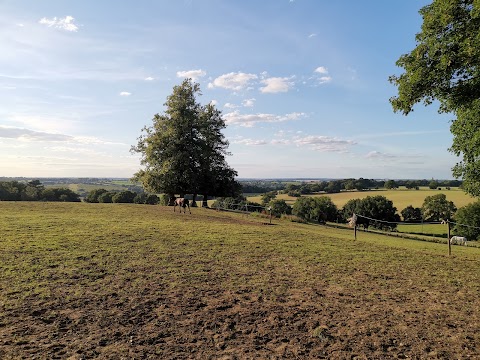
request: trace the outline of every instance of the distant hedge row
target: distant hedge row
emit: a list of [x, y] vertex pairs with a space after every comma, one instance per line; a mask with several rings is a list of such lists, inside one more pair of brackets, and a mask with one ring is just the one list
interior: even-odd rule
[[84, 200], [85, 202], [94, 203], [127, 203], [146, 204], [155, 205], [160, 203], [160, 199], [157, 195], [153, 194], [137, 193], [129, 190], [119, 191], [108, 191], [105, 189], [94, 189], [88, 193]]

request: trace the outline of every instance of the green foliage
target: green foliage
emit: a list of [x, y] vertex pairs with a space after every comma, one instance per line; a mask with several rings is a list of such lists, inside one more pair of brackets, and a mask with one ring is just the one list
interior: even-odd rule
[[112, 203], [113, 201], [112, 199], [115, 194], [117, 193], [113, 192], [104, 192], [98, 196], [98, 202], [101, 203]]
[[384, 187], [387, 189], [397, 189], [398, 187], [397, 182], [396, 184], [395, 180], [389, 180], [385, 182]]
[[170, 202], [170, 196], [167, 194], [163, 194], [160, 196], [160, 200], [159, 204], [163, 206], [168, 206]]
[[136, 194], [133, 200], [133, 203], [138, 204], [145, 204], [147, 197], [148, 196], [144, 193], [139, 193], [137, 194]]
[[[476, 240], [480, 239], [480, 231], [479, 227], [480, 223], [480, 200], [475, 202], [467, 205], [458, 209], [458, 210], [455, 214], [455, 220], [456, 224], [453, 230], [455, 234], [461, 236], [465, 236], [469, 240]], [[459, 225], [461, 224], [466, 226]]]
[[428, 187], [431, 189], [437, 189], [439, 187], [439, 183], [437, 181], [433, 180], [429, 183]]
[[292, 197], [297, 197], [297, 198], [301, 197], [301, 193], [300, 190], [289, 190], [287, 194]]
[[127, 190], [126, 191], [122, 191], [114, 194], [112, 197], [112, 202], [115, 203], [133, 203], [135, 198], [137, 194], [131, 191]]
[[94, 203], [98, 203], [100, 195], [107, 192], [107, 190], [102, 188], [100, 189], [94, 189], [90, 191], [87, 195], [84, 200], [85, 202]]
[[336, 221], [338, 216], [338, 210], [336, 206], [331, 199], [327, 196], [321, 196], [319, 197], [301, 197], [296, 200], [294, 204], [292, 213], [297, 216], [303, 219], [308, 220], [313, 220], [323, 224], [326, 221]]
[[271, 212], [273, 216], [279, 217], [284, 214], [286, 215], [290, 215], [292, 211], [292, 208], [287, 204], [285, 200], [271, 200], [268, 204], [269, 207]]
[[421, 222], [422, 220], [422, 212], [421, 208], [415, 207], [414, 208], [411, 204], [401, 211], [401, 213], [404, 222]]
[[422, 212], [424, 220], [429, 221], [434, 221], [451, 220], [456, 210], [456, 207], [452, 201], [448, 201], [445, 194], [439, 194], [435, 195], [426, 197], [422, 206]]
[[66, 188], [46, 188], [48, 189], [44, 189], [41, 193], [41, 199], [39, 200], [48, 201], [54, 201], [79, 202], [80, 200], [79, 195], [71, 190]]
[[160, 199], [157, 195], [153, 194], [151, 194], [147, 196], [145, 200], [145, 204], [154, 205], [156, 205], [160, 203]]
[[417, 45], [411, 52], [400, 57], [396, 64], [406, 71], [399, 76], [390, 76], [389, 81], [398, 87], [398, 96], [390, 98], [393, 109], [406, 115], [413, 111], [413, 106], [420, 102], [430, 106], [437, 99], [440, 105], [439, 111], [456, 115], [450, 129], [453, 135], [453, 143], [450, 149], [455, 155], [463, 158], [453, 169], [453, 175], [464, 179], [464, 190], [474, 196], [480, 196], [480, 53], [480, 4], [474, 0], [433, 0], [431, 4], [424, 7], [420, 10], [423, 20], [421, 32], [416, 35]]
[[243, 196], [236, 197], [218, 197], [212, 205], [212, 208], [231, 210], [247, 211], [254, 212], [262, 212], [265, 208], [260, 204], [249, 201]]
[[[397, 209], [393, 206], [393, 202], [385, 197], [380, 195], [375, 196], [368, 196], [362, 199], [350, 199], [345, 205], [342, 210], [343, 215], [345, 220], [349, 218], [355, 213], [358, 217], [357, 224], [362, 225], [366, 228], [370, 226], [381, 229], [393, 230], [398, 225], [395, 223], [400, 221], [400, 217], [396, 213]], [[371, 219], [364, 218], [366, 217]]]
[[272, 192], [268, 192], [262, 195], [261, 200], [263, 205], [265, 205], [269, 203], [274, 199], [276, 198], [277, 194], [277, 192], [275, 191], [270, 191]]
[[143, 135], [139, 138], [136, 146], [132, 146], [131, 151], [141, 154], [141, 164], [143, 168], [135, 174], [134, 179], [143, 183], [144, 187], [149, 190], [158, 193], [162, 192], [170, 195], [177, 194], [198, 194], [224, 196], [230, 196], [240, 193], [241, 187], [235, 180], [237, 173], [226, 162], [228, 143], [221, 131], [226, 127], [220, 111], [211, 104], [202, 107], [197, 101], [197, 96], [201, 95], [199, 84], [195, 83], [190, 79], [185, 79], [182, 84], [173, 88], [173, 93], [167, 97], [165, 114], [156, 114], [153, 119], [153, 126], [143, 128]]

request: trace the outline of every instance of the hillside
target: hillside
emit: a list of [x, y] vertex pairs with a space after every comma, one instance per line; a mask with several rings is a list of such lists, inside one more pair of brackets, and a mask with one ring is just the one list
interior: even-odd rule
[[174, 213], [170, 207], [124, 204], [0, 202], [0, 289], [0, 358], [158, 358], [167, 359], [190, 358], [352, 358], [463, 358], [480, 356], [479, 249], [454, 246], [452, 257], [447, 257], [446, 245], [392, 238], [360, 231], [356, 242], [350, 230], [277, 221], [271, 226], [263, 225], [263, 218], [196, 208], [191, 215]]

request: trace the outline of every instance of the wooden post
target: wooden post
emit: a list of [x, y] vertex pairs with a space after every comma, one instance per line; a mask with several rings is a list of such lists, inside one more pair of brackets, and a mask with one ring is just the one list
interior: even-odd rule
[[448, 236], [447, 240], [448, 244], [448, 255], [451, 256], [451, 244], [450, 240], [451, 236], [450, 222], [447, 219], [448, 232]]
[[355, 223], [354, 228], [354, 240], [357, 240], [357, 226]]
[[271, 225], [272, 221], [272, 211], [271, 207], [269, 207], [270, 215], [270, 221], [269, 219]]

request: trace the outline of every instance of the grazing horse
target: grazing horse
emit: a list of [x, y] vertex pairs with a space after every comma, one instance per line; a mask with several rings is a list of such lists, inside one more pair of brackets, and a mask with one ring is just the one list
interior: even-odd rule
[[458, 236], [452, 236], [450, 240], [450, 244], [456, 244], [463, 245], [467, 245], [467, 241], [466, 237]]
[[189, 204], [189, 200], [184, 198], [178, 198], [174, 199], [174, 213], [175, 211], [176, 206], [179, 206], [180, 210], [180, 214], [183, 206], [184, 212], [185, 214], [186, 212], [185, 208], [188, 207], [190, 215], [191, 213]]

